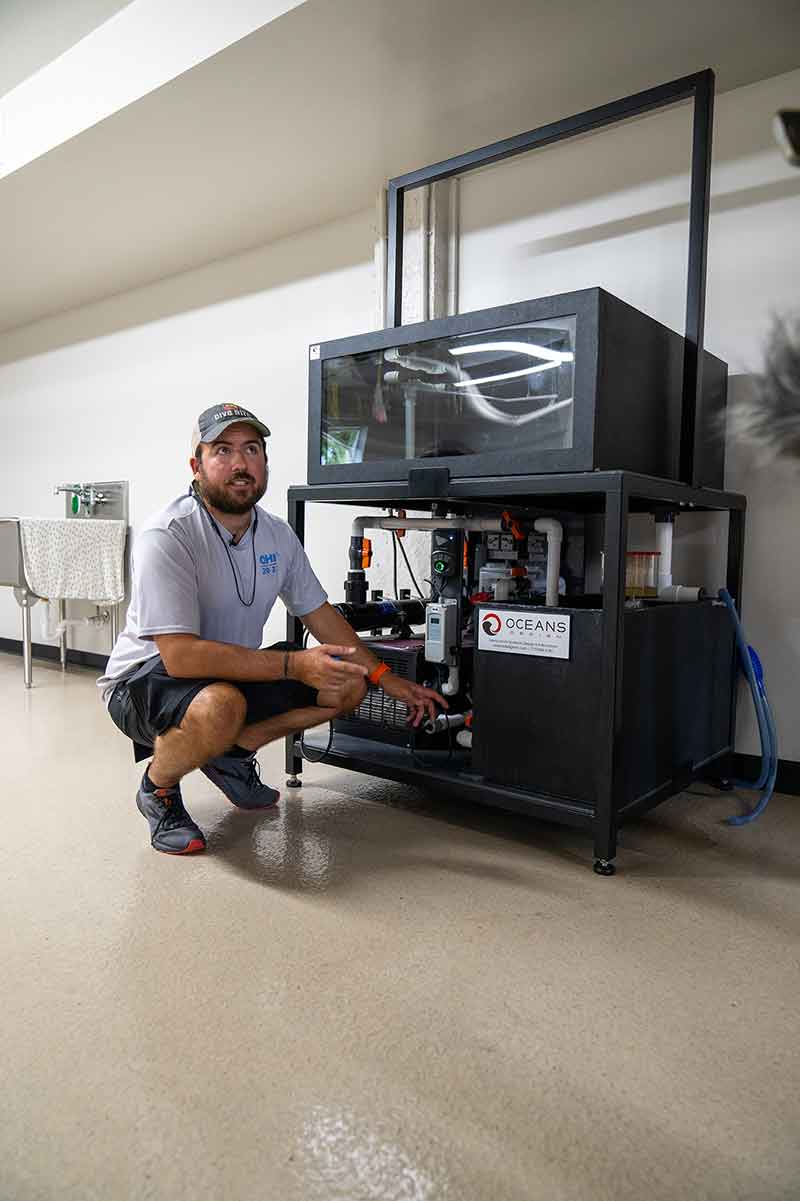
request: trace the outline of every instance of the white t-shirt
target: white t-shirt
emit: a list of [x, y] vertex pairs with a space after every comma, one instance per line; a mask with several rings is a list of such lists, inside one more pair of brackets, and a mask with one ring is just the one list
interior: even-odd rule
[[[298, 539], [287, 522], [256, 506], [248, 530], [236, 545], [230, 545], [231, 535], [219, 524], [215, 532], [212, 518], [192, 495], [183, 495], [149, 520], [136, 539], [132, 556], [132, 593], [125, 626], [112, 651], [104, 676], [97, 681], [106, 705], [116, 684], [132, 675], [142, 663], [158, 654], [153, 635], [184, 632], [205, 639], [257, 649], [262, 645], [263, 627], [278, 597], [293, 616], [301, 617], [322, 605], [328, 599]], [[253, 553], [255, 548], [255, 597], [251, 607], [242, 603], [237, 595], [233, 571], [243, 600], [248, 602], [253, 592]], [[253, 546], [254, 517], [257, 512], [257, 527]]]

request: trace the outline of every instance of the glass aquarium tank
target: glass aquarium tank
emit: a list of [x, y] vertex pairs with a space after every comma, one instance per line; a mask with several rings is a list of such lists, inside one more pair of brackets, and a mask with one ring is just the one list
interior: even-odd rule
[[479, 477], [624, 468], [676, 479], [679, 455], [684, 338], [601, 289], [591, 289], [371, 333], [312, 346], [309, 367], [309, 483], [404, 480], [412, 467], [447, 466], [451, 477]]
[[547, 322], [533, 322], [453, 337], [439, 338], [327, 359], [324, 366], [325, 391], [322, 398], [320, 460], [322, 465], [483, 454], [532, 448], [564, 449], [573, 446], [575, 316], [570, 316]]

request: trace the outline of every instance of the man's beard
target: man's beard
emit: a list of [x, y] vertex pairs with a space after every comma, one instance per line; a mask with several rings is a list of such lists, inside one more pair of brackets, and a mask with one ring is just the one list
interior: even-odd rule
[[200, 479], [196, 481], [196, 486], [202, 499], [205, 503], [221, 512], [232, 515], [241, 515], [251, 510], [265, 494], [267, 485], [266, 478], [264, 485], [259, 489], [250, 475], [234, 476], [234, 480], [241, 479], [251, 483], [252, 489], [248, 495], [231, 495], [227, 485], [214, 485], [210, 483], [201, 466], [199, 470]]

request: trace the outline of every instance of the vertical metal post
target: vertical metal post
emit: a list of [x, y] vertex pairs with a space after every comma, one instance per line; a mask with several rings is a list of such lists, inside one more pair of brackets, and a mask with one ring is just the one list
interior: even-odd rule
[[397, 185], [395, 181], [390, 181], [388, 188], [388, 216], [387, 281], [388, 285], [387, 328], [400, 326], [402, 322], [403, 243], [404, 209], [404, 189]]
[[600, 734], [601, 746], [597, 768], [596, 801], [594, 828], [594, 851], [596, 860], [609, 865], [616, 853], [617, 811], [620, 799], [622, 752], [622, 665], [624, 642], [625, 564], [629, 501], [626, 477], [620, 472], [616, 487], [605, 492], [605, 500], [602, 667], [601, 681], [602, 715]]
[[[300, 783], [299, 778], [302, 768], [303, 758], [296, 753], [295, 734], [291, 733], [285, 737], [285, 769], [289, 778], [286, 783], [291, 787], [298, 787]], [[305, 524], [305, 503], [292, 498], [290, 490], [287, 508], [288, 523], [294, 531], [302, 546], [304, 542]], [[300, 620], [287, 612], [287, 641], [301, 644], [303, 636], [303, 626]]]
[[[726, 576], [726, 588], [733, 599], [741, 617], [743, 602], [743, 571], [745, 524], [746, 513], [744, 509], [736, 509], [728, 512], [729, 521]], [[735, 752], [737, 704], [738, 700], [738, 649], [734, 641], [729, 733], [729, 743], [732, 752]]]
[[[67, 632], [65, 626], [61, 631], [59, 637], [60, 664], [62, 672], [66, 670], [67, 654]], [[58, 600], [58, 613], [59, 625], [66, 621], [66, 600], [62, 598]]]
[[24, 586], [21, 590], [22, 598], [22, 617], [23, 651], [24, 683], [26, 688], [32, 688], [32, 651], [31, 628], [31, 604], [30, 593]]
[[746, 514], [744, 509], [729, 510], [728, 545], [726, 571], [726, 588], [734, 600], [741, 616], [743, 601], [742, 593], [745, 525]]
[[699, 410], [702, 390], [708, 232], [714, 101], [714, 73], [709, 70], [698, 73], [695, 84], [693, 119], [686, 313], [681, 432], [679, 473], [682, 482], [695, 484], [695, 457], [696, 415]]
[[119, 604], [113, 604], [109, 607], [110, 617], [110, 630], [111, 648], [112, 652], [118, 638], [119, 630], [119, 619], [120, 615], [119, 608]]

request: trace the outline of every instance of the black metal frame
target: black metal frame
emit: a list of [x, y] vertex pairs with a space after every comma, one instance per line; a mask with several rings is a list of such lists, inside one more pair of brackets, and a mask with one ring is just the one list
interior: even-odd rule
[[[619, 822], [645, 812], [713, 770], [710, 764], [697, 765], [694, 772], [626, 805], [620, 806], [621, 788], [622, 677], [627, 533], [629, 513], [667, 508], [676, 511], [727, 511], [729, 515], [726, 586], [741, 608], [741, 598], [746, 498], [739, 494], [699, 488], [627, 472], [584, 472], [575, 474], [450, 480], [446, 500], [453, 512], [470, 505], [509, 502], [605, 513], [602, 670], [601, 674], [604, 760], [598, 775], [602, 782], [594, 806], [491, 784], [462, 772], [399, 763], [396, 755], [384, 760], [348, 749], [337, 751], [336, 740], [326, 761], [348, 769], [412, 784], [456, 784], [463, 798], [590, 830], [593, 834], [595, 859], [609, 861], [615, 857]], [[412, 487], [394, 482], [291, 487], [288, 494], [288, 521], [302, 543], [305, 535], [305, 505], [310, 502], [373, 506], [429, 508], [439, 496], [420, 497]], [[296, 736], [286, 737], [286, 771], [296, 777], [303, 768]], [[287, 617], [287, 638], [298, 643], [302, 637], [302, 621]], [[736, 689], [731, 697], [728, 754], [734, 752]]]
[[702, 391], [702, 354], [704, 338], [707, 249], [714, 96], [714, 72], [708, 69], [673, 81], [391, 179], [388, 185], [388, 251], [387, 258], [389, 287], [387, 325], [393, 328], [402, 324], [403, 232], [405, 191], [433, 183], [583, 134], [689, 99], [694, 101], [693, 119], [685, 335], [686, 342], [682, 403], [680, 479], [694, 483], [695, 416]]

